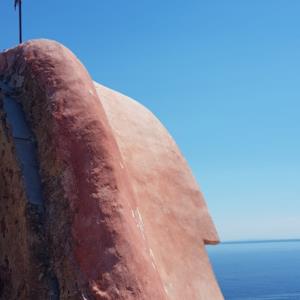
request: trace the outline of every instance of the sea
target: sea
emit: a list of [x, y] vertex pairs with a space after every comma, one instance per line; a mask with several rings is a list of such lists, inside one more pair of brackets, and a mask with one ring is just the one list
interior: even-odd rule
[[206, 247], [218, 282], [224, 296], [225, 300], [300, 300], [300, 240], [275, 240], [270, 241], [254, 241], [228, 242], [222, 243], [216, 246], [208, 246]]

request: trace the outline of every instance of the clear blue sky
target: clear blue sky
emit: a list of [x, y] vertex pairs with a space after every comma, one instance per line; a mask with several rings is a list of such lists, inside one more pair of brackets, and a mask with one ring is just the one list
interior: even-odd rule
[[[24, 0], [24, 38], [28, 39], [44, 37], [60, 41], [73, 50], [86, 66], [95, 80], [139, 100], [156, 114], [173, 135], [189, 163], [202, 189], [220, 235], [224, 239], [300, 238], [300, 232], [300, 4], [300, 0], [187, 0], [127, 0], [53, 1]], [[17, 39], [17, 14], [13, 9], [13, 1], [1, 0], [0, 5], [0, 49], [15, 46]]]

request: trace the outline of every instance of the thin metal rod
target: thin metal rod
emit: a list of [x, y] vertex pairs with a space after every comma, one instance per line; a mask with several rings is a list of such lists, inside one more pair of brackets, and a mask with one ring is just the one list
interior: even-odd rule
[[19, 1], [19, 42], [21, 45], [22, 41], [22, 1], [23, 0]]

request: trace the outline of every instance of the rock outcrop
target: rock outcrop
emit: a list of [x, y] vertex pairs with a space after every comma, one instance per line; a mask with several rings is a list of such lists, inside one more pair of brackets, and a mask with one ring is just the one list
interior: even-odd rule
[[58, 43], [45, 40], [31, 41], [0, 54], [0, 251], [0, 299], [89, 299], [190, 300], [195, 299], [214, 300], [223, 299], [213, 274], [205, 249], [205, 243], [216, 244], [218, 237], [202, 196], [190, 170], [172, 138], [156, 118], [145, 108], [129, 98], [93, 82], [85, 69], [71, 52]]

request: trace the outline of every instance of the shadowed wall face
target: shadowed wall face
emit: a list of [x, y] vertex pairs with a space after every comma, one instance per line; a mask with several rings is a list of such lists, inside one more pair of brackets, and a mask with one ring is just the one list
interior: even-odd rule
[[0, 146], [1, 159], [0, 170], [0, 208], [1, 233], [0, 240], [0, 299], [124, 299], [192, 299], [222, 299], [205, 251], [204, 243], [218, 243], [218, 237], [199, 189], [185, 161], [172, 138], [160, 123], [150, 112], [135, 101], [99, 85], [95, 86], [85, 69], [69, 50], [54, 42], [41, 40], [29, 42], [16, 48], [0, 54], [1, 107]]
[[[33, 142], [27, 139], [32, 137], [24, 122], [23, 113], [20, 109], [20, 105], [15, 102], [12, 104], [12, 100], [1, 96], [2, 109], [0, 113], [1, 122], [0, 131], [0, 151], [1, 155], [0, 166], [0, 213], [1, 225], [0, 248], [0, 299], [31, 299], [31, 297], [46, 297], [53, 292], [50, 285], [55, 281], [49, 269], [47, 246], [45, 240], [45, 232], [42, 227], [43, 209], [41, 205], [42, 198], [41, 189], [41, 185], [35, 153], [36, 149]], [[23, 124], [25, 127], [18, 127]]]
[[24, 182], [24, 186], [26, 191], [27, 197], [29, 202], [35, 204], [41, 204], [43, 199], [41, 183], [39, 173], [39, 169], [37, 160], [36, 155], [35, 139], [26, 121], [26, 117], [23, 111], [21, 104], [16, 101], [8, 96], [3, 96], [3, 110], [6, 115], [7, 120], [11, 129], [15, 147], [17, 160], [19, 161], [19, 163]]

